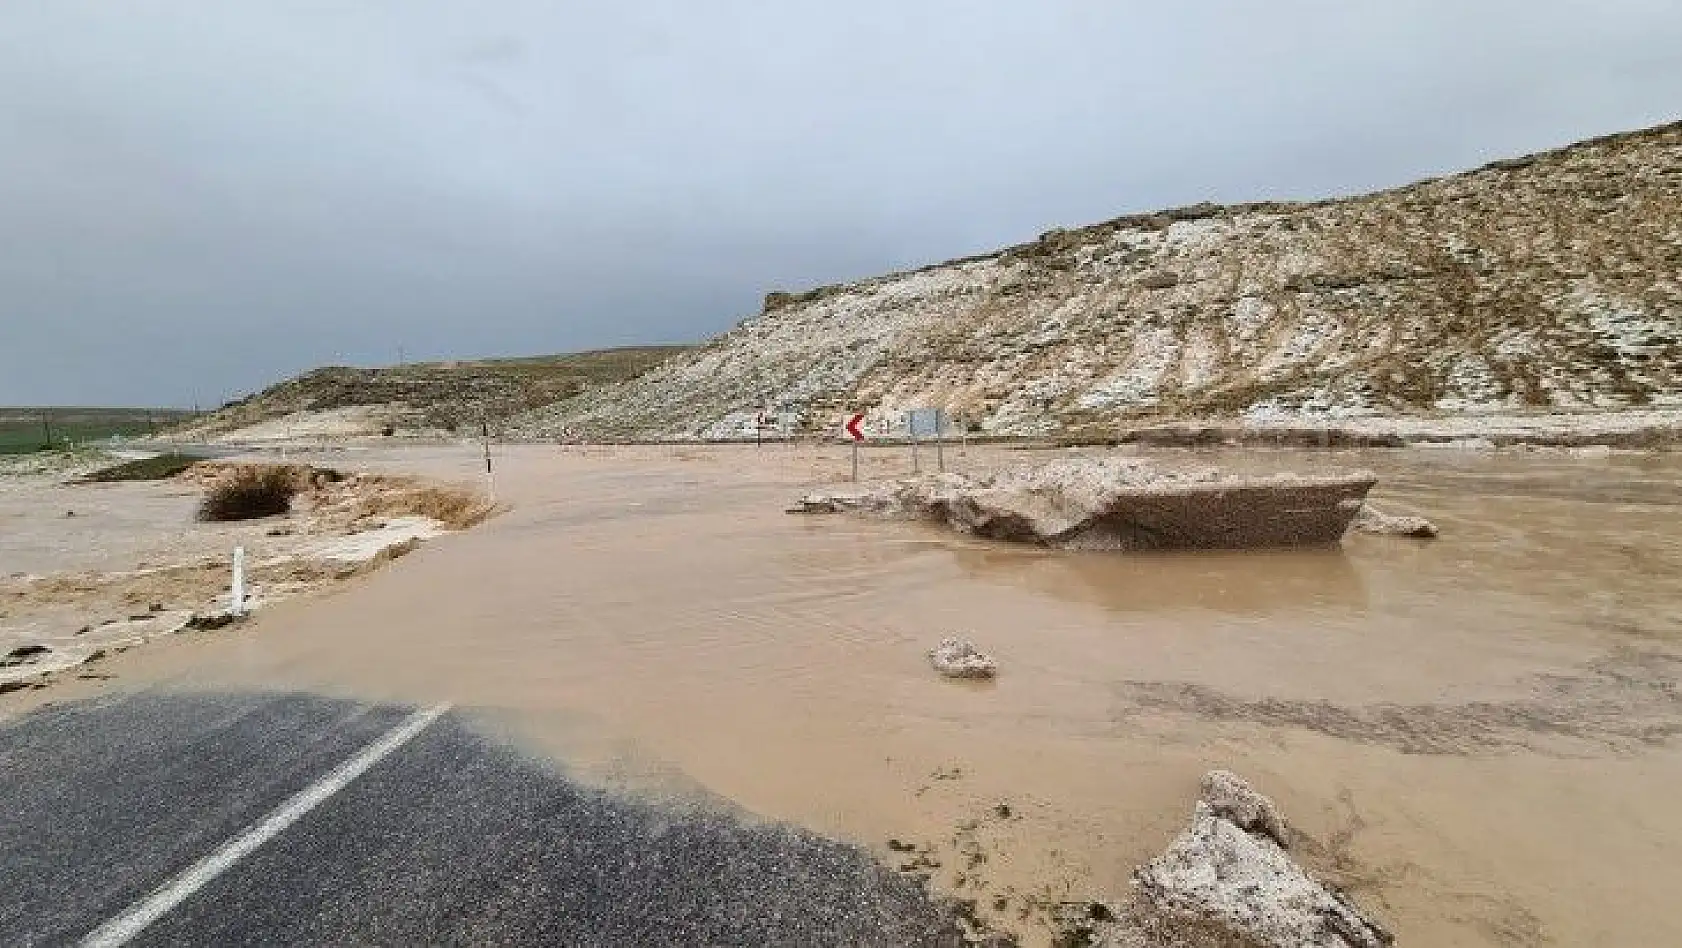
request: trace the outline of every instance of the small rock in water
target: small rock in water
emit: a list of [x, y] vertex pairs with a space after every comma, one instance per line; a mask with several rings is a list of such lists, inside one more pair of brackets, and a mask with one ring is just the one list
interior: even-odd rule
[[1606, 445], [1589, 445], [1569, 448], [1569, 456], [1580, 458], [1599, 458], [1610, 457], [1612, 453], [1610, 446]]
[[1405, 536], [1421, 538], [1435, 538], [1438, 534], [1438, 528], [1431, 522], [1421, 517], [1391, 515], [1379, 511], [1364, 503], [1355, 515], [1352, 524], [1357, 531], [1379, 535]]
[[209, 631], [218, 630], [234, 623], [239, 620], [241, 616], [226, 612], [206, 614], [196, 614], [190, 617], [185, 624], [186, 629], [198, 631]]
[[832, 498], [819, 495], [807, 495], [786, 510], [789, 514], [832, 514], [838, 511], [838, 506]]
[[992, 678], [996, 673], [996, 663], [992, 657], [979, 651], [973, 643], [960, 638], [951, 637], [942, 640], [937, 647], [928, 653], [931, 664], [941, 675], [951, 678]]

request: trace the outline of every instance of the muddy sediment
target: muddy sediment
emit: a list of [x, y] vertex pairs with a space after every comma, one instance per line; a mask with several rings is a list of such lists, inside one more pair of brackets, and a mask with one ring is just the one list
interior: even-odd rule
[[1188, 682], [1128, 682], [1118, 685], [1118, 724], [1124, 725], [1133, 714], [1146, 711], [1169, 712], [1213, 722], [1233, 722], [1308, 731], [1343, 740], [1384, 746], [1406, 754], [1470, 755], [1505, 751], [1567, 756], [1636, 752], [1645, 747], [1662, 748], [1682, 734], [1682, 656], [1668, 650], [1652, 650], [1620, 646], [1578, 668], [1535, 676], [1521, 696], [1497, 700], [1420, 703], [1341, 703], [1322, 700], [1240, 697]]

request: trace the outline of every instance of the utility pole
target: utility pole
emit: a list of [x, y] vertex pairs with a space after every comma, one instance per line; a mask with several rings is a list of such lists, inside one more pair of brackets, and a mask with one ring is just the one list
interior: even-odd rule
[[45, 445], [50, 448], [53, 444], [52, 433], [49, 410], [43, 410], [42, 417], [42, 423], [45, 441]]

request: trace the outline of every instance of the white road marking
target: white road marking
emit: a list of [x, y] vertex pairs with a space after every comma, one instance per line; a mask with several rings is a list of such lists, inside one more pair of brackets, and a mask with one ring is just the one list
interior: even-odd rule
[[238, 861], [280, 833], [320, 803], [335, 794], [396, 749], [408, 742], [450, 708], [445, 704], [417, 711], [389, 732], [286, 801], [259, 822], [254, 823], [196, 863], [86, 936], [80, 943], [84, 948], [115, 948], [127, 942]]

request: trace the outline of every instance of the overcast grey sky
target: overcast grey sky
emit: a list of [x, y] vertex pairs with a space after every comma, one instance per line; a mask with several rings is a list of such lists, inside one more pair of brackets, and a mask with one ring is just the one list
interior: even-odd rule
[[756, 310], [764, 291], [853, 278], [1015, 243], [1047, 230], [1171, 204], [1334, 195], [1382, 187], [1682, 115], [1682, 5], [1670, 0], [1399, 0], [1389, 3], [1336, 0], [1016, 0], [624, 0], [587, 3], [558, 0], [292, 0], [9, 0], [0, 11], [0, 404], [212, 404], [317, 364], [496, 355], [705, 338]]

